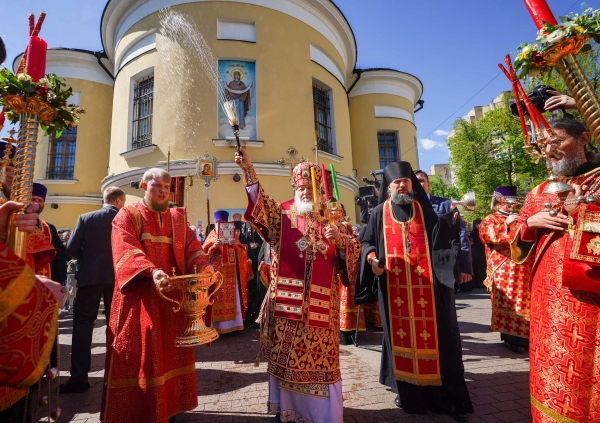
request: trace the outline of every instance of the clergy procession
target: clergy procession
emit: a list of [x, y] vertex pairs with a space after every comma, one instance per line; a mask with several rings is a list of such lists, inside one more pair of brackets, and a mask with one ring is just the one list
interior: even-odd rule
[[[103, 47], [115, 50], [95, 52], [92, 61], [82, 62], [83, 49], [49, 49], [39, 34], [47, 14], [29, 15], [28, 44], [10, 67], [0, 67], [0, 128], [13, 126], [0, 145], [0, 422], [77, 421], [164, 423], [191, 421], [337, 423], [362, 421], [600, 423], [600, 147], [600, 100], [580, 63], [600, 39], [600, 8], [557, 20], [545, 0], [523, 0], [538, 30], [537, 45], [522, 44], [518, 55], [499, 57], [509, 102], [488, 113], [507, 113], [514, 129], [509, 138], [519, 143], [515, 150], [487, 150], [478, 158], [507, 163], [511, 170], [489, 178], [487, 193], [478, 184], [487, 176], [465, 169], [459, 157], [450, 157], [450, 181], [418, 168], [427, 153], [417, 152], [413, 105], [423, 107], [421, 82], [412, 75], [387, 69], [352, 70], [356, 77], [348, 87], [337, 63], [321, 46], [339, 26], [351, 28], [338, 7], [328, 0], [299, 1], [315, 19], [332, 19], [330, 29], [307, 22], [304, 12], [247, 0], [230, 10], [226, 2], [158, 2], [145, 8], [118, 0], [108, 0], [102, 18]], [[313, 103], [306, 107], [314, 125], [314, 136], [270, 123], [287, 112], [283, 105], [257, 115], [257, 92], [268, 98], [266, 81], [256, 90], [260, 64], [275, 47], [267, 47], [251, 61], [229, 57], [254, 57], [251, 49], [265, 43], [256, 27], [264, 20], [310, 38]], [[191, 49], [179, 66], [197, 65], [216, 90], [203, 93], [218, 100], [193, 110], [196, 121], [211, 113], [219, 122], [218, 134], [189, 155], [176, 128], [190, 124], [185, 113], [160, 120], [171, 104], [192, 95], [167, 78], [184, 46]], [[112, 93], [112, 130], [105, 145], [87, 123], [104, 117], [100, 97]], [[447, 141], [451, 149], [468, 123], [485, 132], [485, 117], [458, 119]], [[367, 135], [374, 104], [376, 117], [397, 131], [378, 130], [371, 145]], [[512, 367], [519, 360], [529, 369], [519, 392], [506, 382], [520, 383]], [[408, 111], [385, 102], [415, 89]], [[533, 83], [553, 70], [562, 90]], [[291, 136], [306, 156], [290, 145], [287, 158], [272, 159]], [[203, 18], [217, 17], [217, 43], [210, 39]], [[247, 380], [249, 372], [258, 378], [247, 391], [225, 387]], [[525, 160], [538, 169], [537, 178], [516, 170]], [[497, 362], [484, 378], [474, 360]], [[408, 147], [397, 138], [409, 127], [416, 144]], [[232, 41], [247, 41], [234, 55], [221, 47]], [[384, 393], [359, 403], [355, 391]], [[496, 125], [489, 144], [506, 145]], [[0, 40], [0, 64], [7, 60], [8, 40]], [[211, 407], [203, 396], [210, 390], [222, 393]], [[211, 360], [226, 363], [228, 374], [211, 369]], [[316, 78], [343, 84], [341, 94]], [[335, 115], [344, 111], [353, 123], [347, 127]], [[80, 60], [64, 77], [48, 71], [65, 69]], [[264, 141], [256, 135], [258, 120], [263, 126]], [[85, 77], [74, 69], [93, 65]], [[132, 110], [119, 109], [121, 101], [132, 102]], [[93, 176], [106, 163], [106, 175]], [[449, 193], [463, 193], [461, 200], [451, 199]], [[302, 101], [293, 110], [301, 117]]]

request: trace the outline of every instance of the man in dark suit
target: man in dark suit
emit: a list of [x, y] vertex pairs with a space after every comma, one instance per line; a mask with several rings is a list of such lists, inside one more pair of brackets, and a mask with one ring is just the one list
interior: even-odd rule
[[[473, 275], [471, 249], [470, 241], [467, 232], [464, 220], [461, 217], [460, 222], [460, 249], [458, 257], [458, 278], [456, 282], [460, 285], [467, 283], [472, 279]], [[428, 176], [423, 170], [418, 170], [414, 172], [429, 198], [435, 212], [439, 215], [449, 213], [452, 209], [452, 203], [450, 199], [434, 196], [429, 194], [430, 186]]]
[[60, 385], [60, 393], [82, 393], [89, 390], [88, 374], [91, 366], [91, 348], [94, 323], [97, 317], [101, 297], [104, 302], [106, 319], [108, 323], [110, 313], [112, 296], [115, 282], [111, 243], [112, 222], [118, 212], [124, 205], [126, 197], [124, 192], [120, 188], [110, 187], [104, 191], [104, 205], [102, 209], [84, 214], [79, 217], [66, 248], [68, 253], [78, 260], [78, 273], [77, 277], [78, 289], [74, 303], [73, 318], [73, 331], [71, 357], [71, 376], [66, 383]]

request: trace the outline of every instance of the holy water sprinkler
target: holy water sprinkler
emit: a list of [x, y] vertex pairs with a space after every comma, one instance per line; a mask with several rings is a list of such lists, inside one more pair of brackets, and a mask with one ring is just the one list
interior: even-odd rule
[[223, 109], [228, 121], [234, 132], [236, 139], [236, 149], [239, 154], [242, 155], [240, 148], [241, 147], [239, 137], [239, 120], [236, 109], [235, 103], [233, 100], [223, 101], [222, 105]]

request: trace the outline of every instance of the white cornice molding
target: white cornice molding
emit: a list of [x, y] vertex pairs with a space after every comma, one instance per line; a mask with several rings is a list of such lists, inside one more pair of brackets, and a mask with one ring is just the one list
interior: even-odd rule
[[419, 79], [412, 75], [398, 71], [388, 70], [369, 70], [363, 72], [360, 78], [352, 90], [349, 95], [350, 98], [362, 95], [375, 94], [389, 94], [402, 97], [410, 101], [414, 106], [421, 97], [423, 90], [422, 82]]
[[[226, 139], [213, 139], [212, 141], [214, 146], [221, 147], [236, 147], [236, 141], [235, 137], [226, 137]], [[255, 140], [251, 140], [247, 137], [240, 137], [240, 143], [243, 148], [250, 147], [262, 148], [264, 144], [264, 141]]]
[[[102, 182], [101, 190], [102, 192], [109, 186], [129, 186], [131, 182], [139, 182], [146, 170], [151, 169], [149, 167], [129, 171], [119, 174], [113, 174], [106, 177]], [[289, 165], [283, 166], [273, 163], [253, 163], [257, 175], [285, 177], [290, 178], [290, 169]], [[188, 176], [196, 176], [196, 161], [193, 159], [184, 159], [182, 160], [172, 161], [170, 165], [170, 174], [175, 177]], [[356, 197], [359, 191], [359, 184], [357, 180], [350, 176], [336, 175], [339, 186], [351, 190]], [[241, 169], [234, 162], [218, 163], [218, 175], [228, 175], [241, 174]], [[166, 164], [164, 161], [158, 163], [157, 167], [166, 169]]]
[[103, 200], [101, 196], [97, 197], [87, 196], [70, 196], [52, 195], [48, 195], [45, 202], [51, 204], [65, 204], [88, 205], [93, 205], [102, 206]]
[[127, 152], [120, 153], [120, 156], [127, 160], [132, 158], [135, 157], [147, 154], [154, 152], [157, 147], [158, 146], [154, 144], [150, 144], [150, 145], [136, 149], [125, 151]]
[[[62, 78], [75, 78], [103, 84], [113, 86], [114, 82], [99, 64], [97, 59], [91, 52], [87, 52], [65, 49], [48, 49], [46, 61], [46, 73], [53, 73]], [[16, 67], [20, 61], [22, 54], [14, 58], [13, 67]]]
[[45, 185], [71, 185], [75, 184], [80, 180], [76, 179], [66, 180], [58, 179], [36, 179], [36, 182]]
[[[345, 67], [346, 79], [352, 75], [356, 61], [356, 49], [354, 37], [351, 29], [343, 15], [330, 0], [220, 0], [221, 2], [242, 3], [264, 7], [284, 13], [309, 25], [329, 40], [339, 53], [342, 58]], [[109, 0], [104, 11], [100, 26], [103, 45], [110, 60], [115, 63], [115, 52], [118, 45], [123, 36], [131, 27], [144, 18], [166, 7], [183, 4], [207, 2], [211, 0]]]
[[[319, 150], [318, 155], [319, 157], [323, 157], [327, 159], [338, 163], [342, 161], [343, 157], [338, 155]], [[312, 152], [315, 153], [315, 149], [313, 148]]]
[[124, 46], [116, 60], [114, 70], [115, 76], [121, 68], [137, 57], [156, 48], [156, 29], [154, 28], [140, 34], [128, 42], [127, 46]]

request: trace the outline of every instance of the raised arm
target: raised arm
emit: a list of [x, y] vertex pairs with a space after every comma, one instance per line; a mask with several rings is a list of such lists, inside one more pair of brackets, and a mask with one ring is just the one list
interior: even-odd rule
[[265, 240], [273, 240], [278, 234], [280, 229], [281, 205], [264, 193], [257, 176], [248, 153], [242, 148], [240, 148], [240, 153], [235, 152], [235, 163], [243, 170], [244, 182], [248, 198], [248, 205], [245, 214], [245, 218], [261, 235]]

